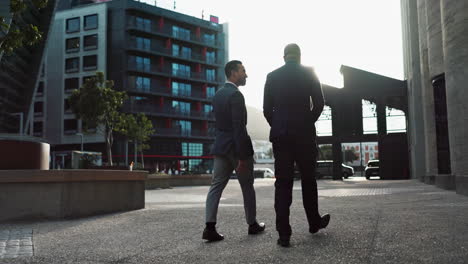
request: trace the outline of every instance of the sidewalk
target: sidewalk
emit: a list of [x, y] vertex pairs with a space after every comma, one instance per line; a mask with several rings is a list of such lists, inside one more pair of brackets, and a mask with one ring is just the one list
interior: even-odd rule
[[224, 193], [218, 214], [218, 231], [225, 235], [225, 241], [207, 244], [200, 239], [204, 225], [204, 202], [208, 188], [207, 186], [152, 190], [146, 192], [146, 208], [142, 210], [67, 221], [52, 221], [0, 224], [0, 263], [228, 263], [468, 263], [468, 197], [463, 196], [412, 180], [397, 181], [365, 180], [361, 178], [352, 178], [345, 181], [319, 180], [319, 204], [321, 213], [330, 213], [332, 217], [329, 227], [314, 235], [309, 234], [301, 199], [300, 182], [295, 182], [293, 204], [291, 209], [293, 233], [291, 248], [282, 248], [276, 245], [277, 234], [274, 228], [275, 213], [273, 207], [274, 180], [266, 179], [256, 180], [258, 220], [267, 223], [266, 233], [254, 236], [247, 235], [247, 227], [245, 223], [240, 188], [236, 180], [231, 180]]

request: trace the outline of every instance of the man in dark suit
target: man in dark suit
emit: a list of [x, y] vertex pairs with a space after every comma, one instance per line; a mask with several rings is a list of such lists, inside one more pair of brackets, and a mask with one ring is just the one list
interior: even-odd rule
[[223, 191], [230, 178], [233, 171], [235, 168], [241, 188], [243, 196], [246, 219], [248, 226], [248, 234], [258, 234], [265, 230], [265, 224], [256, 222], [256, 200], [255, 191], [253, 185], [254, 181], [253, 170], [253, 155], [254, 153], [251, 140], [246, 130], [247, 118], [247, 113], [243, 96], [238, 87], [246, 84], [247, 75], [244, 67], [241, 62], [233, 60], [227, 63], [225, 67], [225, 72], [227, 81], [223, 88], [218, 90], [213, 99], [213, 111], [215, 112], [216, 124], [216, 137], [211, 154], [214, 155], [214, 167], [212, 183], [207, 196], [206, 205], [206, 226], [202, 238], [209, 241], [218, 241], [224, 239], [224, 236], [218, 233], [215, 229], [218, 206]]
[[315, 173], [317, 154], [316, 134], [315, 123], [318, 119], [324, 107], [324, 100], [320, 82], [312, 68], [306, 67], [300, 64], [301, 52], [298, 44], [288, 44], [284, 50], [284, 57], [285, 65], [268, 74], [264, 92], [264, 115], [271, 127], [270, 134], [270, 140], [273, 144], [273, 149], [275, 160], [275, 196], [276, 228], [279, 234], [278, 244], [285, 247], [290, 246], [291, 227], [289, 223], [290, 206], [292, 202], [292, 190], [294, 182], [293, 176], [295, 162], [298, 166], [301, 176], [303, 203], [309, 226], [309, 232], [314, 233], [328, 225], [330, 218], [328, 214], [321, 217], [318, 208], [318, 202], [317, 183], [315, 177]]

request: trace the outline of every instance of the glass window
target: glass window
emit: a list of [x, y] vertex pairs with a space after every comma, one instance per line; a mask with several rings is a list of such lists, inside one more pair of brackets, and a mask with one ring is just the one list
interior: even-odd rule
[[151, 40], [148, 38], [140, 37], [136, 37], [135, 42], [136, 40], [136, 48], [146, 50], [150, 50], [151, 46]]
[[80, 38], [78, 37], [74, 37], [76, 38], [72, 38], [66, 39], [66, 52], [75, 52], [79, 51], [80, 45]]
[[363, 134], [377, 134], [377, 121], [376, 104], [366, 100], [362, 100], [362, 106], [363, 126]]
[[204, 111], [205, 113], [209, 113], [213, 111], [213, 107], [214, 106], [210, 105], [205, 104], [204, 107]]
[[206, 93], [207, 97], [208, 98], [212, 98], [215, 94], [215, 87], [207, 87]]
[[173, 95], [184, 96], [191, 96], [191, 84], [175, 82], [173, 82], [172, 85], [172, 93]]
[[172, 63], [172, 65], [173, 75], [178, 76], [186, 77], [190, 77], [190, 66], [176, 63]]
[[213, 63], [211, 64], [215, 63], [216, 58], [215, 57], [215, 52], [213, 51], [211, 52], [207, 52], [206, 55], [206, 59], [207, 63]]
[[215, 35], [213, 34], [206, 34], [206, 32], [203, 36], [203, 38], [204, 42], [208, 44], [213, 45], [215, 44]]
[[173, 44], [172, 47], [172, 56], [179, 56], [180, 52], [180, 46], [176, 44]]
[[80, 88], [79, 87], [79, 78], [69, 78], [65, 79], [65, 90], [68, 91], [69, 91]]
[[173, 26], [172, 29], [172, 36], [176, 38], [187, 40], [190, 40], [190, 30], [188, 29], [176, 26]]
[[141, 30], [150, 32], [151, 30], [151, 20], [145, 18], [137, 17], [136, 18], [136, 27]]
[[150, 58], [137, 56], [129, 56], [129, 63], [130, 65], [134, 65], [134, 69], [140, 71], [144, 71], [149, 72], [151, 69], [151, 62]]
[[65, 64], [65, 69], [66, 73], [74, 72], [78, 72], [79, 70], [79, 57], [72, 57], [74, 58], [70, 58], [66, 59]]
[[[184, 156], [188, 156], [192, 157], [197, 156], [202, 156], [203, 154], [203, 144], [201, 143], [195, 143], [183, 142], [182, 145], [182, 155]], [[194, 170], [198, 168], [203, 161], [200, 159], [189, 159], [188, 162], [189, 170]]]
[[332, 136], [332, 110], [330, 106], [325, 105], [323, 110], [319, 118], [316, 123], [317, 136]]
[[41, 121], [35, 121], [33, 125], [33, 135], [37, 137], [39, 137], [43, 136], [43, 122]]
[[173, 123], [173, 128], [174, 128], [180, 131], [182, 135], [186, 136], [190, 136], [191, 134], [191, 121], [179, 120], [174, 120]]
[[191, 107], [190, 103], [187, 102], [173, 101], [172, 104], [173, 109], [178, 113], [182, 113], [185, 114], [190, 113], [190, 109]]
[[181, 57], [189, 59], [191, 58], [191, 48], [186, 47], [182, 47]]
[[146, 77], [136, 76], [135, 77], [131, 77], [131, 79], [134, 78], [134, 86], [137, 90], [142, 91], [148, 92], [150, 91], [151, 83], [151, 79]]
[[41, 116], [43, 113], [43, 102], [35, 102], [34, 105], [34, 115], [37, 116]]
[[98, 35], [96, 34], [92, 34], [94, 35], [90, 35], [84, 36], [84, 50], [98, 49]]
[[67, 113], [71, 113], [72, 111], [69, 101], [69, 99], [65, 99], [64, 102], [64, 112]]
[[206, 77], [208, 81], [214, 81], [215, 79], [215, 70], [213, 69], [207, 69], [206, 72]]
[[77, 129], [77, 120], [75, 119], [67, 119], [65, 120], [64, 121], [64, 134], [70, 135], [75, 134], [78, 132]]
[[98, 28], [98, 15], [96, 14], [92, 14], [94, 15], [88, 15], [84, 17], [84, 28], [85, 30], [94, 29]]
[[97, 69], [97, 55], [91, 55], [89, 56], [84, 56], [83, 59], [83, 70], [93, 70]]
[[80, 18], [78, 17], [74, 18], [71, 18], [66, 20], [66, 31], [67, 33], [78, 32], [80, 29]]
[[393, 108], [386, 107], [386, 117], [387, 129], [387, 133], [393, 133], [406, 132], [406, 119], [405, 114], [403, 111]]

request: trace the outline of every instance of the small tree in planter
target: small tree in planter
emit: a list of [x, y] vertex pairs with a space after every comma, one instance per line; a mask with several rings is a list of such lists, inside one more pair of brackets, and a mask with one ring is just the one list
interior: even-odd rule
[[[150, 138], [151, 135], [155, 132], [153, 128], [152, 122], [144, 114], [140, 113], [135, 116], [131, 114], [123, 115], [122, 119], [123, 121], [118, 129], [118, 132], [126, 137], [130, 141], [132, 141], [135, 145], [135, 154], [138, 151], [141, 153], [141, 158], [142, 168], [144, 168], [144, 163], [143, 150], [151, 148], [146, 143]], [[136, 154], [135, 156], [135, 163], [137, 160]]]
[[82, 119], [85, 125], [84, 129], [86, 132], [89, 127], [96, 127], [103, 130], [105, 138], [107, 156], [109, 165], [113, 167], [112, 156], [113, 132], [116, 128], [120, 127], [124, 119], [123, 114], [119, 112], [119, 110], [127, 96], [125, 92], [120, 92], [113, 89], [113, 81], [108, 80], [104, 80], [104, 74], [101, 72], [96, 72], [96, 76], [92, 78], [87, 79], [80, 89], [75, 89], [69, 99], [70, 105], [72, 110], [78, 118]]

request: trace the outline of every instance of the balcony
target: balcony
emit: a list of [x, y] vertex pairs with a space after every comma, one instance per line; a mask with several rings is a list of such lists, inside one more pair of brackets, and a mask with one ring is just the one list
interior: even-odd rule
[[173, 34], [172, 28], [168, 26], [165, 26], [161, 28], [157, 27], [157, 25], [151, 25], [151, 27], [142, 24], [138, 24], [134, 21], [129, 20], [127, 24], [127, 30], [133, 30], [145, 32], [154, 34], [187, 42], [200, 45], [213, 47], [214, 48], [220, 48], [221, 42], [216, 40], [204, 38], [203, 36], [198, 37], [191, 34], [188, 36], [185, 34]]
[[203, 83], [207, 82], [215, 84], [218, 84], [222, 82], [221, 78], [211, 77], [207, 76], [204, 72], [191, 72], [178, 70], [174, 70], [169, 66], [165, 66], [161, 67], [153, 64], [149, 65], [145, 65], [141, 64], [139, 65], [135, 63], [128, 63], [128, 70], [131, 71], [142, 72], [151, 74], [156, 75], [162, 75], [166, 77], [176, 77], [192, 81], [198, 81]]
[[188, 99], [206, 102], [210, 102], [213, 95], [207, 95], [202, 92], [198, 91], [183, 91], [173, 92], [171, 88], [164, 87], [158, 86], [153, 86], [153, 85], [146, 90], [140, 89], [135, 88], [137, 87], [127, 87], [126, 91], [136, 94], [148, 95], [163, 96], [177, 98]]
[[155, 55], [163, 55], [169, 57], [193, 61], [198, 63], [202, 63], [207, 64], [218, 66], [223, 65], [224, 62], [220, 59], [209, 57], [204, 56], [200, 53], [192, 52], [189, 54], [182, 53], [174, 54], [172, 48], [166, 48], [157, 46], [153, 44], [149, 48], [137, 47], [139, 46], [135, 43], [130, 42], [128, 48], [136, 51], [143, 52]]
[[160, 107], [155, 105], [145, 104], [133, 104], [126, 102], [121, 109], [125, 112], [138, 113], [144, 113], [148, 115], [156, 116], [160, 116], [174, 118], [188, 119], [205, 120], [214, 121], [214, 115], [212, 112], [192, 111], [184, 111], [180, 109], [167, 106]]
[[156, 133], [155, 133], [151, 136], [158, 137], [175, 137], [182, 138], [203, 139], [214, 139], [215, 135], [214, 131], [210, 130], [205, 131], [201, 130], [192, 129], [190, 130], [185, 130], [178, 128], [159, 128], [155, 128]]

